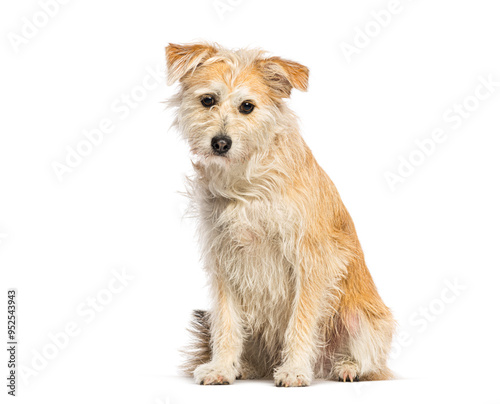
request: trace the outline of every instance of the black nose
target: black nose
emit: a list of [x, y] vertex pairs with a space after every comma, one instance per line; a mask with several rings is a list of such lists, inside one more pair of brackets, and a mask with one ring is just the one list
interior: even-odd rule
[[231, 147], [232, 143], [231, 139], [227, 136], [223, 135], [219, 135], [212, 138], [211, 144], [213, 151], [217, 154], [221, 155], [227, 153]]

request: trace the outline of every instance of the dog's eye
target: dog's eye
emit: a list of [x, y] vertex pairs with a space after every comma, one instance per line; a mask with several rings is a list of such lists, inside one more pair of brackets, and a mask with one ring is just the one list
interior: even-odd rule
[[201, 100], [202, 105], [206, 107], [210, 107], [214, 105], [215, 103], [215, 99], [213, 96], [209, 95], [204, 95]]
[[239, 109], [241, 113], [247, 114], [251, 113], [254, 109], [255, 106], [251, 103], [247, 101], [245, 101], [240, 105]]

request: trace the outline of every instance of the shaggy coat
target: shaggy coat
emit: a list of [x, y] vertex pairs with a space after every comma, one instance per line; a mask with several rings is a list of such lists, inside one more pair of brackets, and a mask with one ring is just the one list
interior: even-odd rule
[[[293, 88], [306, 91], [309, 70], [300, 64], [276, 57], [267, 57], [262, 51], [250, 50], [230, 51], [211, 44], [178, 45], [170, 44], [166, 49], [169, 84], [180, 82], [179, 91], [169, 103], [177, 109], [176, 126], [189, 145], [193, 156], [194, 175], [188, 179], [188, 194], [198, 223], [203, 262], [210, 281], [214, 304], [210, 311], [196, 311], [192, 330], [195, 336], [185, 368], [201, 384], [230, 384], [236, 379], [273, 377], [277, 386], [308, 386], [314, 377], [345, 381], [386, 379], [392, 376], [386, 364], [394, 328], [393, 316], [381, 299], [366, 265], [352, 220], [331, 180], [318, 164], [300, 134], [296, 118], [285, 103]], [[221, 135], [232, 140], [229, 151], [222, 155], [213, 152], [213, 138]], [[250, 103], [254, 108], [249, 114], [242, 110], [243, 103]]]

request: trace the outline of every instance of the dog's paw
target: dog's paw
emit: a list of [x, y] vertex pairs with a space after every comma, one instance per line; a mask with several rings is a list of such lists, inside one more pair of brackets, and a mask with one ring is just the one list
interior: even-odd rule
[[344, 361], [336, 366], [337, 373], [338, 371], [339, 380], [344, 382], [348, 381], [352, 382], [355, 381], [359, 381], [358, 368], [357, 364], [354, 362], [348, 361]]
[[274, 374], [274, 382], [277, 387], [298, 387], [309, 386], [311, 382], [312, 376], [312, 372], [309, 370], [299, 368], [295, 368], [284, 366], [282, 366], [276, 370]]
[[225, 385], [232, 384], [236, 378], [239, 372], [232, 366], [224, 366], [217, 364], [213, 362], [208, 362], [197, 367], [194, 372], [194, 378], [196, 383], [203, 385]]

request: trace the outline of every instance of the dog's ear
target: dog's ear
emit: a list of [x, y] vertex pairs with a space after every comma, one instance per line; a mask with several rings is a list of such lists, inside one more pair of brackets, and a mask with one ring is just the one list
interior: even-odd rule
[[267, 83], [277, 94], [280, 97], [286, 98], [290, 96], [292, 88], [295, 88], [302, 91], [307, 91], [308, 84], [309, 70], [308, 68], [298, 63], [277, 57], [271, 57], [260, 61], [260, 68]]
[[216, 49], [212, 46], [207, 44], [192, 44], [188, 45], [170, 44], [166, 48], [167, 72], [167, 84], [170, 85], [182, 79], [187, 73], [192, 72], [205, 61], [216, 53]]

